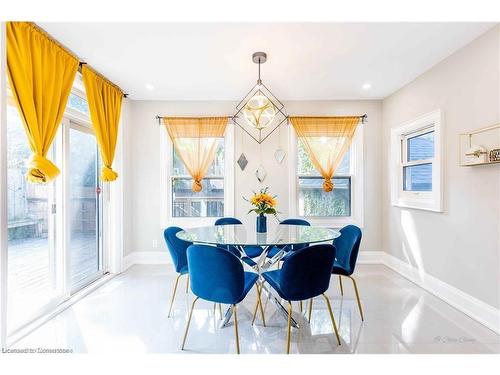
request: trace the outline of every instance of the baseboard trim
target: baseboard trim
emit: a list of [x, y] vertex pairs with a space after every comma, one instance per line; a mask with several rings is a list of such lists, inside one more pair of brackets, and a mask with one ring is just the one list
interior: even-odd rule
[[[414, 267], [394, 256], [382, 251], [360, 251], [357, 264], [382, 264], [424, 289], [493, 331], [500, 335], [500, 310], [442, 281], [435, 277], [420, 271]], [[133, 252], [125, 257], [123, 263], [125, 270], [136, 264], [171, 264], [168, 253], [164, 252]]]
[[496, 333], [500, 335], [500, 310], [450, 285], [435, 277], [420, 271], [414, 267], [394, 256], [383, 252], [381, 259], [381, 263], [422, 288], [428, 292], [439, 298], [463, 313], [482, 324]]
[[381, 251], [360, 251], [358, 254], [357, 264], [382, 264], [382, 260], [385, 253]]
[[139, 264], [171, 264], [171, 261], [167, 252], [149, 252], [135, 251], [124, 257], [123, 266], [123, 272], [129, 268], [134, 265]]

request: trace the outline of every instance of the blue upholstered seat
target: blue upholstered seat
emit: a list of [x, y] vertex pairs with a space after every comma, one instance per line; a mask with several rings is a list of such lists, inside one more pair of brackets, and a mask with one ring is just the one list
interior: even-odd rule
[[178, 227], [173, 226], [165, 229], [164, 232], [164, 237], [167, 247], [172, 259], [175, 270], [178, 274], [175, 283], [170, 306], [168, 314], [169, 318], [172, 309], [179, 280], [180, 276], [187, 274], [189, 278], [188, 272], [187, 253], [187, 248], [193, 243], [179, 239], [176, 235], [179, 231], [182, 231], [182, 229]]
[[237, 330], [237, 318], [236, 305], [242, 301], [254, 285], [259, 277], [257, 273], [249, 272], [244, 272], [243, 266], [238, 257], [225, 249], [213, 246], [203, 245], [190, 245], [187, 250], [187, 256], [190, 273], [191, 283], [191, 290], [196, 297], [191, 309], [182, 347], [183, 349], [185, 343], [194, 306], [198, 298], [213, 302], [232, 305], [236, 331], [237, 349], [239, 354], [239, 340]]
[[333, 245], [337, 248], [335, 260], [333, 264], [333, 273], [348, 276], [352, 275], [354, 271], [359, 250], [362, 234], [361, 229], [354, 225], [349, 225], [340, 229], [341, 235], [333, 240]]
[[[240, 256], [243, 261], [251, 266], [257, 265], [253, 260], [248, 258], [254, 258], [258, 257], [262, 254], [263, 250], [260, 246], [253, 246], [245, 246], [244, 249], [245, 255]], [[228, 225], [243, 224], [239, 219], [231, 217], [224, 217], [216, 220], [215, 225]], [[226, 248], [234, 254], [238, 256], [237, 253], [241, 253], [235, 246], [231, 246], [217, 245], [223, 248]]]
[[342, 276], [346, 276], [352, 280], [357, 300], [358, 306], [362, 320], [364, 320], [363, 312], [356, 281], [352, 276], [354, 272], [359, 251], [362, 234], [361, 229], [354, 225], [348, 225], [340, 230], [341, 235], [335, 239], [334, 238], [333, 245], [337, 248], [336, 257], [332, 269], [332, 273], [339, 276], [339, 283], [342, 296], [343, 292]]
[[[268, 251], [267, 257], [270, 258], [274, 257], [278, 252], [284, 248], [287, 252], [291, 250], [298, 250], [302, 248], [304, 248], [308, 246], [308, 244], [302, 244], [298, 245], [288, 246], [286, 248], [284, 246], [275, 246]], [[309, 222], [303, 219], [297, 219], [291, 218], [293, 219], [286, 219], [280, 222], [280, 225], [295, 225], [310, 226]]]
[[[292, 314], [292, 301], [297, 301], [310, 300], [312, 304], [312, 298], [322, 295], [326, 300], [332, 322], [337, 339], [340, 346], [340, 340], [328, 297], [324, 294], [329, 286], [331, 274], [331, 269], [335, 256], [335, 246], [328, 244], [320, 244], [318, 245], [310, 246], [290, 252], [281, 269], [262, 273], [264, 279], [278, 294], [282, 298], [288, 301], [289, 305], [289, 314]], [[287, 354], [290, 348], [290, 318], [288, 324], [288, 329]]]
[[286, 261], [280, 270], [269, 271], [262, 274], [263, 278], [277, 291], [280, 297], [288, 301], [300, 301], [309, 299], [320, 295], [328, 289], [331, 272], [331, 268], [335, 255], [335, 247], [328, 244], [321, 244], [304, 248], [291, 252]]

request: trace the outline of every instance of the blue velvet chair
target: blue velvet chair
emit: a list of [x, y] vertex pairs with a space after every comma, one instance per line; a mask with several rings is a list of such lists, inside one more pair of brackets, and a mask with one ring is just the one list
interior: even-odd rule
[[[310, 226], [309, 222], [303, 219], [290, 218], [284, 220], [280, 222], [280, 225], [295, 225]], [[267, 257], [269, 258], [273, 258], [279, 251], [283, 249], [283, 246], [275, 246], [268, 252]], [[296, 250], [307, 247], [309, 245], [307, 244], [302, 244], [300, 245], [295, 245], [288, 249], [289, 250], [285, 249], [287, 251], [292, 250]]]
[[182, 228], [173, 226], [165, 229], [164, 232], [164, 238], [175, 268], [176, 273], [178, 273], [175, 283], [173, 293], [169, 310], [168, 317], [170, 316], [174, 301], [179, 280], [182, 275], [187, 275], [186, 288], [186, 294], [189, 287], [189, 278], [187, 258], [186, 254], [187, 248], [193, 243], [186, 241], [177, 238], [176, 234], [180, 231], [182, 231]]
[[[245, 246], [244, 251], [246, 256], [241, 257], [244, 262], [251, 266], [255, 266], [257, 264], [250, 258], [255, 258], [260, 256], [264, 250], [259, 246]], [[215, 225], [228, 225], [243, 224], [239, 219], [232, 217], [224, 217], [216, 220]], [[241, 253], [238, 249], [233, 246], [228, 246], [228, 250], [234, 254], [238, 256], [237, 253]], [[224, 247], [223, 244], [219, 246]]]
[[333, 264], [332, 273], [338, 275], [341, 294], [343, 297], [344, 291], [343, 293], [342, 277], [347, 277], [352, 280], [355, 292], [361, 319], [363, 321], [364, 317], [356, 282], [352, 275], [354, 271], [359, 250], [362, 234], [360, 228], [354, 225], [348, 225], [340, 230], [341, 236], [334, 239], [333, 244], [337, 248], [335, 260]]
[[[257, 273], [249, 272], [244, 272], [240, 259], [230, 252], [225, 249], [213, 246], [203, 245], [190, 245], [187, 250], [187, 256], [191, 280], [190, 284], [192, 292], [196, 297], [192, 304], [182, 344], [183, 351], [185, 344], [193, 311], [196, 303], [199, 298], [216, 303], [220, 303], [232, 305], [232, 310], [234, 321], [236, 339], [237, 353], [240, 354], [237, 314], [237, 310], [236, 305], [242, 301], [250, 290], [255, 284], [259, 276]], [[259, 293], [258, 297], [260, 301]]]
[[326, 290], [328, 289], [331, 275], [331, 265], [334, 261], [336, 249], [333, 245], [327, 244], [319, 244], [294, 251], [290, 253], [280, 270], [275, 270], [263, 273], [262, 276], [267, 283], [277, 292], [279, 296], [288, 302], [289, 306], [288, 312], [289, 316], [288, 323], [288, 331], [286, 349], [287, 355], [290, 350], [292, 305], [292, 301], [301, 301], [313, 298], [322, 295], [326, 301], [334, 331], [339, 345], [340, 345], [340, 339], [329, 299], [325, 294]]

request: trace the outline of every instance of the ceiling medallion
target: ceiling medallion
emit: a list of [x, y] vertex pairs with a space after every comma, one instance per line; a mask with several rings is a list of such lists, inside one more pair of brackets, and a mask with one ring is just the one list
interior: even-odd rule
[[267, 61], [267, 54], [263, 52], [255, 52], [252, 56], [253, 63], [258, 64], [258, 77], [257, 82], [236, 107], [237, 111], [233, 117], [233, 121], [254, 140], [260, 144], [272, 134], [281, 124], [287, 120], [287, 116], [284, 111], [284, 106], [264, 84], [261, 79], [260, 72], [260, 66]]

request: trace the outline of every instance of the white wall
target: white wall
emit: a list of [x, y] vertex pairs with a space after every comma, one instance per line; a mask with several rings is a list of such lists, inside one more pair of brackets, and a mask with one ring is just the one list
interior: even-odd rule
[[[160, 195], [163, 188], [160, 183], [160, 138], [162, 134], [155, 116], [159, 114], [177, 116], [224, 115], [233, 113], [237, 102], [222, 101], [130, 101], [130, 118], [127, 124], [128, 131], [124, 146], [129, 157], [125, 161], [127, 181], [124, 194], [125, 205], [124, 216], [130, 215], [131, 220], [130, 224], [125, 223], [126, 242], [123, 254], [127, 255], [134, 251], [166, 251], [163, 241], [161, 226]], [[381, 154], [381, 101], [310, 101], [308, 102], [286, 102], [285, 107], [288, 114], [342, 115], [367, 113], [368, 123], [359, 126], [364, 126], [364, 237], [361, 250], [381, 250]], [[288, 213], [288, 156], [281, 165], [274, 160], [274, 153], [281, 137], [281, 146], [284, 150], [288, 149], [287, 127], [283, 125], [278, 138], [278, 131], [262, 144], [262, 157], [257, 143], [246, 135], [242, 139], [242, 133], [238, 127], [235, 128], [235, 149], [234, 156], [236, 160], [243, 150], [249, 162], [244, 172], [235, 163], [235, 215], [249, 225], [254, 225], [255, 216], [246, 214], [249, 208], [247, 202], [243, 201], [242, 196], [248, 197], [252, 191], [267, 186], [278, 196], [280, 210], [285, 218]], [[268, 173], [265, 181], [260, 185], [254, 174], [261, 160]], [[152, 247], [155, 240], [158, 247]]]
[[[459, 167], [458, 134], [466, 131], [500, 122], [500, 86], [499, 73], [500, 27], [497, 26], [454, 54], [441, 62], [409, 84], [383, 101], [383, 211], [383, 250], [417, 268], [422, 272], [435, 277], [463, 291], [496, 308], [500, 307], [499, 289], [500, 241], [500, 164], [478, 167]], [[393, 207], [390, 201], [389, 167], [390, 129], [436, 109], [441, 109], [444, 113], [443, 135], [444, 141], [444, 213], [439, 213]]]

